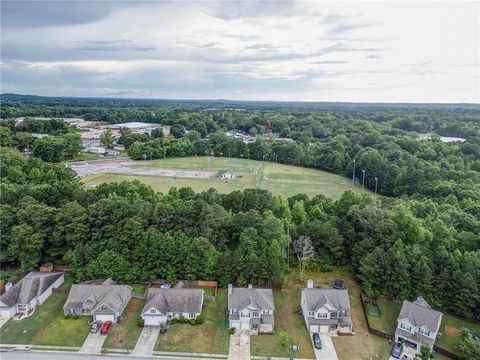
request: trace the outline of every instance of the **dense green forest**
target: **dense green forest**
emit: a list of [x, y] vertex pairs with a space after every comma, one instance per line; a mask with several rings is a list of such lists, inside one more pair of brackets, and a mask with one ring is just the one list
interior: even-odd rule
[[[390, 106], [339, 104], [297, 104], [285, 105], [245, 103], [235, 104], [235, 110], [228, 109], [224, 102], [188, 103], [122, 100], [19, 98], [2, 96], [2, 119], [24, 116], [79, 116], [111, 122], [144, 121], [170, 125], [172, 137], [164, 138], [161, 132], [139, 136], [124, 130], [120, 139], [132, 158], [140, 158], [145, 154], [154, 158], [212, 154], [219, 156], [244, 157], [328, 170], [351, 178], [354, 158], [356, 180], [361, 182], [364, 169], [367, 188], [374, 189], [376, 176], [381, 197], [346, 192], [337, 202], [319, 195], [312, 198], [300, 194], [287, 199], [256, 188], [222, 195], [213, 189], [202, 193], [172, 188], [168, 194], [159, 194], [139, 182], [110, 183], [91, 188], [82, 187], [71, 171], [54, 158], [27, 159], [18, 151], [23, 146], [14, 138], [21, 132], [3, 124], [1, 159], [1, 263], [19, 263], [25, 271], [47, 260], [70, 263], [78, 280], [110, 276], [122, 281], [145, 280], [156, 278], [217, 279], [223, 285], [233, 281], [238, 284], [253, 283], [283, 286], [288, 266], [303, 266], [328, 270], [335, 266], [349, 266], [368, 295], [410, 298], [422, 295], [436, 307], [464, 316], [480, 318], [480, 111], [476, 106], [404, 105]], [[417, 133], [432, 133], [448, 136], [459, 136], [468, 139], [462, 143], [445, 144], [435, 134], [430, 141], [420, 141]], [[253, 144], [225, 137], [225, 130], [242, 130], [259, 137]], [[259, 138], [271, 132], [294, 141], [285, 141]], [[50, 130], [55, 137], [71, 134]]]

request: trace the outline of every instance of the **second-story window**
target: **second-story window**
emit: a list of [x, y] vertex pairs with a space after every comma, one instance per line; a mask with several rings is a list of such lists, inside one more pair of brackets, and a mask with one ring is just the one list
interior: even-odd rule
[[254, 311], [253, 313], [253, 317], [259, 317], [259, 312], [258, 311]]
[[314, 311], [309, 311], [308, 315], [310, 316], [314, 316]]

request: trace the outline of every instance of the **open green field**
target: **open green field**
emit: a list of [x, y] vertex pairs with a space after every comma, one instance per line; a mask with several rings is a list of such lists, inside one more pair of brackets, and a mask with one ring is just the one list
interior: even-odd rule
[[[82, 180], [84, 182], [99, 184], [105, 182], [128, 180], [139, 180], [151, 186], [156, 191], [166, 193], [171, 186], [180, 187], [190, 187], [197, 192], [207, 190], [212, 187], [223, 193], [250, 188], [264, 188], [275, 194], [281, 194], [288, 197], [298, 193], [304, 193], [311, 196], [321, 194], [334, 199], [338, 199], [344, 191], [352, 188], [350, 179], [327, 172], [305, 168], [252, 160], [218, 157], [213, 158], [205, 157], [188, 157], [186, 158], [173, 158], [149, 161], [138, 161], [138, 167], [154, 168], [207, 171], [211, 172], [212, 176], [208, 179], [174, 178], [136, 175], [102, 174], [93, 175]], [[231, 169], [239, 175], [235, 180], [221, 180], [216, 178], [216, 173], [223, 169]], [[357, 186], [354, 190], [361, 191]]]
[[29, 344], [42, 345], [65, 346], [71, 346], [78, 347], [82, 345], [89, 332], [89, 328], [88, 324], [90, 317], [86, 316], [75, 319], [65, 319], [62, 308], [67, 298], [67, 294], [61, 293], [54, 293], [41, 305], [37, 306], [33, 314], [22, 320], [10, 320], [1, 328], [0, 333], [1, 342], [8, 344]]
[[137, 326], [137, 321], [140, 317], [141, 312], [145, 304], [145, 300], [135, 298], [131, 298], [122, 315], [122, 320], [118, 324], [114, 324], [110, 330], [103, 346], [105, 348], [133, 349], [142, 330], [142, 328]]
[[227, 354], [229, 349], [229, 340], [227, 310], [227, 294], [225, 289], [218, 292], [215, 302], [204, 302], [204, 307], [202, 310], [202, 316], [205, 320], [201, 325], [193, 326], [187, 323], [183, 324], [178, 323], [171, 325], [166, 334], [159, 334], [155, 348], [156, 351], [198, 352], [200, 353], [223, 354]]

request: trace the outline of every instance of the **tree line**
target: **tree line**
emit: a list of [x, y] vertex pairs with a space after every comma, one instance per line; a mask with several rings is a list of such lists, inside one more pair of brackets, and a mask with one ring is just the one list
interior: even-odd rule
[[348, 266], [360, 281], [368, 296], [392, 296], [409, 299], [422, 295], [436, 307], [462, 316], [479, 318], [480, 296], [480, 221], [453, 196], [442, 199], [382, 198], [347, 191], [337, 202], [323, 196], [309, 197], [301, 193], [286, 199], [261, 189], [250, 189], [222, 195], [213, 189], [198, 194], [187, 188], [171, 188], [167, 194], [156, 193], [148, 186], [136, 181], [104, 184], [91, 188], [82, 187], [71, 171], [60, 164], [47, 163], [35, 158], [27, 159], [14, 149], [1, 148], [0, 252], [2, 264], [18, 264], [26, 271], [45, 261], [70, 264], [77, 280], [111, 277], [121, 281], [151, 280], [157, 278], [176, 278], [217, 280], [224, 286], [231, 282], [241, 285], [249, 283], [282, 287], [289, 267], [298, 266], [298, 238], [311, 241], [312, 251], [303, 265], [308, 268], [327, 271], [336, 266]]

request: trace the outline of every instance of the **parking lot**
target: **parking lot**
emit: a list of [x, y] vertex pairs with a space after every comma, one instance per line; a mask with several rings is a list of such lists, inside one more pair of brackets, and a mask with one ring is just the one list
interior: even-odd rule
[[190, 178], [207, 179], [214, 175], [212, 172], [200, 171], [193, 171], [173, 169], [161, 169], [142, 166], [145, 163], [141, 161], [125, 160], [105, 160], [103, 161], [97, 161], [73, 162], [68, 164], [69, 167], [76, 172], [78, 176], [82, 178], [93, 175], [107, 173], [111, 174], [155, 176], [179, 178]]

